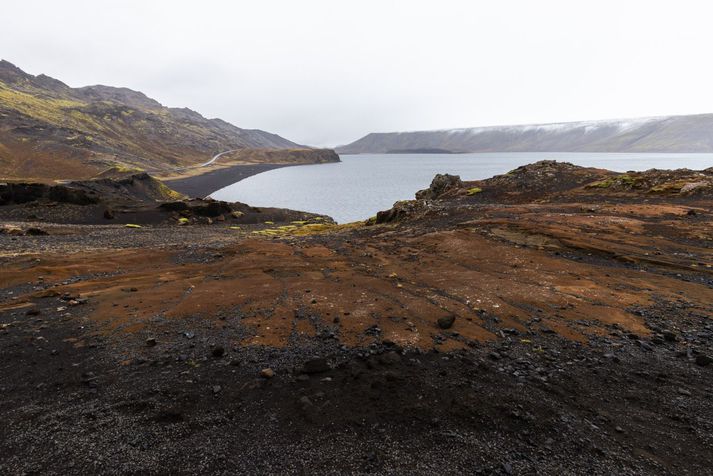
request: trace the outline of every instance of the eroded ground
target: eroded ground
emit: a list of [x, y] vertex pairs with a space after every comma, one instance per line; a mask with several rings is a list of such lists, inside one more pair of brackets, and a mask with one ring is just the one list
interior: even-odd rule
[[[677, 191], [662, 196], [618, 187], [604, 171], [562, 169], [547, 163], [533, 171], [552, 173], [538, 188], [523, 193], [517, 181], [533, 169], [479, 183], [458, 185], [431, 199], [398, 205], [374, 225], [253, 225], [235, 231], [216, 225], [133, 230], [116, 227], [110, 235], [92, 227], [68, 226], [76, 232], [87, 231], [83, 242], [70, 233], [17, 237], [1, 236], [3, 273], [0, 279], [1, 413], [6, 424], [0, 431], [1, 468], [7, 473], [128, 472], [298, 473], [547, 474], [710, 474], [713, 463], [713, 263], [711, 201], [706, 194], [689, 196]], [[142, 235], [171, 237], [161, 245]], [[28, 244], [45, 247], [37, 255]]]

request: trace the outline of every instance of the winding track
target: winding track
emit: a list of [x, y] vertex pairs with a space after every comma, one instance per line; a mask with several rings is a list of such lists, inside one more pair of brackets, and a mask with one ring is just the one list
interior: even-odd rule
[[208, 166], [215, 162], [217, 159], [226, 154], [234, 152], [242, 149], [233, 149], [227, 151], [221, 152], [215, 155], [208, 161], [204, 163], [194, 167], [198, 168], [199, 167], [203, 167]]

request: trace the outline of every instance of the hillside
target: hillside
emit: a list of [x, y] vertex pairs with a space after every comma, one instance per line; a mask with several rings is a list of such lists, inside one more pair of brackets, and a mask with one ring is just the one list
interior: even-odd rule
[[372, 133], [350, 144], [338, 147], [336, 152], [344, 154], [373, 153], [402, 153], [427, 149], [440, 149], [451, 152], [691, 152], [713, 152], [713, 114], [659, 117], [619, 120], [560, 123], [535, 125], [501, 126], [427, 131], [382, 133]]
[[219, 119], [207, 119], [198, 113], [187, 108], [169, 108], [139, 92], [128, 89], [97, 85], [73, 89], [60, 81], [44, 75], [29, 75], [9, 62], [0, 60], [0, 178], [74, 179], [91, 177], [110, 166], [139, 168], [154, 173], [165, 172], [178, 167], [202, 163], [218, 152], [243, 148], [301, 148], [298, 144], [266, 131], [242, 129]]

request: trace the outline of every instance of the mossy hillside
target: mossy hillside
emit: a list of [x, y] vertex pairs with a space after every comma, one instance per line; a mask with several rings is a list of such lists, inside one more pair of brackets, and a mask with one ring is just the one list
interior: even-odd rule
[[[0, 143], [4, 170], [0, 170], [7, 179], [28, 177], [56, 179], [60, 168], [69, 171], [60, 178], [89, 179], [108, 166], [115, 164], [143, 169], [154, 174], [202, 163], [218, 152], [229, 150], [260, 148], [270, 149], [295, 148], [296, 144], [276, 135], [257, 130], [240, 129], [224, 121], [208, 119], [189, 109], [168, 108], [136, 91], [106, 86], [72, 88], [47, 76], [33, 76], [9, 64], [2, 69], [0, 77], [0, 118], [3, 127]], [[304, 163], [321, 162], [322, 156], [311, 150], [306, 149]], [[52, 163], [51, 168], [42, 164]]]
[[0, 105], [3, 109], [14, 110], [28, 117], [52, 124], [64, 124], [68, 122], [68, 115], [70, 110], [86, 105], [80, 101], [67, 99], [45, 98], [12, 89], [0, 81]]
[[636, 186], [637, 182], [635, 178], [628, 174], [624, 174], [612, 177], [599, 181], [590, 184], [585, 187], [588, 188], [595, 188], [606, 189], [614, 187], [617, 188], [630, 188]]

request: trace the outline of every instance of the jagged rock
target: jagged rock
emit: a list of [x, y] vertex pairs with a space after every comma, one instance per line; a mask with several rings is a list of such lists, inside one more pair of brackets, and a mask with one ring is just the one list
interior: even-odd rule
[[432, 181], [428, 189], [422, 190], [416, 193], [416, 200], [431, 199], [436, 199], [449, 190], [454, 189], [462, 188], [463, 184], [459, 176], [456, 176], [448, 174], [437, 174]]

